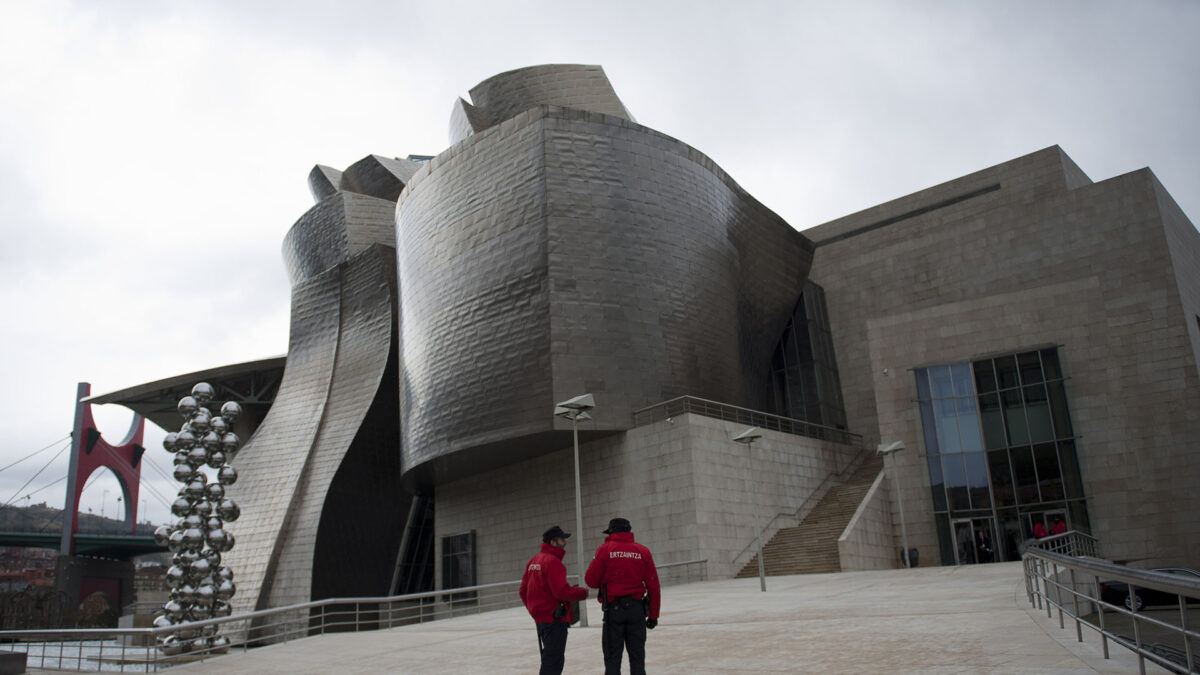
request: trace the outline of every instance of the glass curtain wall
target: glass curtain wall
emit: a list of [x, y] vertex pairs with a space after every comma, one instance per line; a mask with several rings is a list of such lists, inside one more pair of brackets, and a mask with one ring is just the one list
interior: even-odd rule
[[778, 414], [822, 425], [846, 429], [846, 418], [823, 289], [815, 283], [807, 282], [773, 355], [772, 364], [773, 404]]
[[933, 504], [938, 530], [942, 563], [947, 565], [1019, 559], [1023, 541], [1067, 529], [1090, 531], [1078, 460], [1056, 347], [915, 370]]

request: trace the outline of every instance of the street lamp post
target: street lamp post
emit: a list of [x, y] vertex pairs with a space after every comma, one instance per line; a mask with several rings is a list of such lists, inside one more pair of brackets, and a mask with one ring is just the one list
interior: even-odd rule
[[[594, 397], [590, 394], [584, 394], [556, 404], [553, 415], [570, 419], [572, 423], [574, 456], [574, 482], [575, 494], [577, 561], [579, 580], [582, 585], [585, 575], [584, 562], [582, 510], [579, 448], [577, 424], [579, 420], [592, 419], [587, 411], [594, 408]], [[580, 612], [579, 623], [580, 627], [588, 627], [586, 603], [580, 603]]]
[[[893, 457], [892, 464], [892, 481], [895, 486], [902, 533], [902, 558], [906, 568], [911, 568], [910, 551], [908, 545], [907, 535], [903, 507], [902, 495], [896, 470], [896, 461]], [[886, 460], [887, 456], [905, 449], [903, 441], [895, 441], [890, 443], [880, 443], [877, 447], [877, 454], [881, 456]]]
[[749, 479], [748, 483], [751, 487], [750, 493], [753, 509], [758, 552], [758, 569], [761, 591], [766, 592], [762, 536], [758, 512], [758, 500], [754, 499], [755, 490], [753, 489], [754, 481], [754, 475], [752, 459], [752, 447], [755, 440], [759, 439], [762, 435], [758, 428], [752, 426], [732, 438], [735, 442], [746, 445], [748, 452], [748, 463]]

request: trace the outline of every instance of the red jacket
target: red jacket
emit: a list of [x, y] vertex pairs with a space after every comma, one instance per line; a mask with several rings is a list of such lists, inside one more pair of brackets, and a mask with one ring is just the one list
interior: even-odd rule
[[638, 598], [648, 597], [648, 619], [658, 619], [661, 599], [660, 585], [654, 561], [648, 548], [635, 542], [633, 532], [617, 532], [607, 536], [604, 543], [599, 547], [585, 575], [585, 580], [588, 586], [602, 589], [601, 594], [610, 599], [626, 596]]
[[573, 602], [587, 599], [588, 589], [569, 585], [566, 578], [566, 570], [562, 560], [566, 551], [543, 542], [539, 553], [530, 560], [526, 567], [519, 590], [519, 594], [529, 613], [536, 623], [551, 623], [557, 621], [552, 615], [561, 602], [566, 603], [567, 613], [563, 620], [567, 623], [574, 621]]

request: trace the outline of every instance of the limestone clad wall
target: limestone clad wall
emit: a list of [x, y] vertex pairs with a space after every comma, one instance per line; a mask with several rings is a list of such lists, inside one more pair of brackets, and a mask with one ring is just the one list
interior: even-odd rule
[[1143, 565], [1200, 563], [1200, 467], [1188, 445], [1200, 432], [1195, 336], [1197, 235], [1177, 208], [1164, 218], [1160, 187], [1147, 170], [1091, 184], [1059, 148], [1053, 147], [805, 232], [819, 245], [811, 278], [825, 288], [851, 430], [887, 440], [902, 440], [910, 450], [897, 454], [910, 540], [927, 560], [937, 549], [912, 369], [1047, 346], [1058, 346], [1092, 523], [1108, 557]]
[[885, 478], [885, 474], [881, 471], [837, 542], [841, 571], [892, 569], [897, 566], [897, 550], [893, 545], [893, 530], [889, 494], [889, 484]]
[[[440, 538], [476, 530], [478, 584], [518, 579], [526, 562], [536, 552], [542, 531], [556, 524], [573, 533], [565, 560], [570, 574], [576, 570], [576, 537], [581, 536], [588, 559], [602, 541], [608, 520], [617, 515], [631, 520], [637, 540], [650, 547], [658, 564], [706, 558], [708, 578], [730, 578], [747, 559], [754, 537], [754, 510], [757, 505], [764, 526], [781, 511], [789, 514], [817, 488], [830, 472], [844, 469], [860, 449], [769, 431], [754, 446], [754, 477], [748, 472], [746, 448], [730, 440], [745, 427], [689, 413], [580, 446], [584, 533], [575, 532], [572, 448], [565, 449], [438, 487], [435, 529], [440, 560]], [[778, 518], [776, 526], [794, 524]], [[436, 572], [441, 587], [440, 561]]]

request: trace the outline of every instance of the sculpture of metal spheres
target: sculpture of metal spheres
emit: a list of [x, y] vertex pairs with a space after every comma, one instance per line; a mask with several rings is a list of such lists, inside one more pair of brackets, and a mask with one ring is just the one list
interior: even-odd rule
[[[158, 648], [167, 656], [193, 651], [225, 652], [230, 647], [228, 638], [218, 634], [214, 625], [199, 631], [182, 626], [188, 622], [231, 615], [230, 601], [235, 591], [232, 571], [221, 563], [221, 554], [233, 548], [235, 538], [224, 526], [238, 519], [241, 510], [225, 493], [225, 488], [237, 481], [237, 472], [229, 464], [242, 443], [232, 429], [242, 410], [237, 402], [227, 401], [216, 415], [208, 406], [214, 395], [213, 386], [202, 382], [193, 387], [190, 395], [180, 399], [177, 408], [184, 420], [179, 432], [166, 434], [163, 447], [174, 455], [174, 477], [183, 485], [170, 510], [179, 519], [174, 526], [161, 526], [155, 533], [155, 540], [173, 553], [173, 563], [166, 575], [171, 588], [170, 600], [163, 605], [163, 612], [155, 621], [155, 627], [180, 626], [180, 630], [159, 639]], [[204, 472], [205, 466], [216, 470], [214, 479]]]

